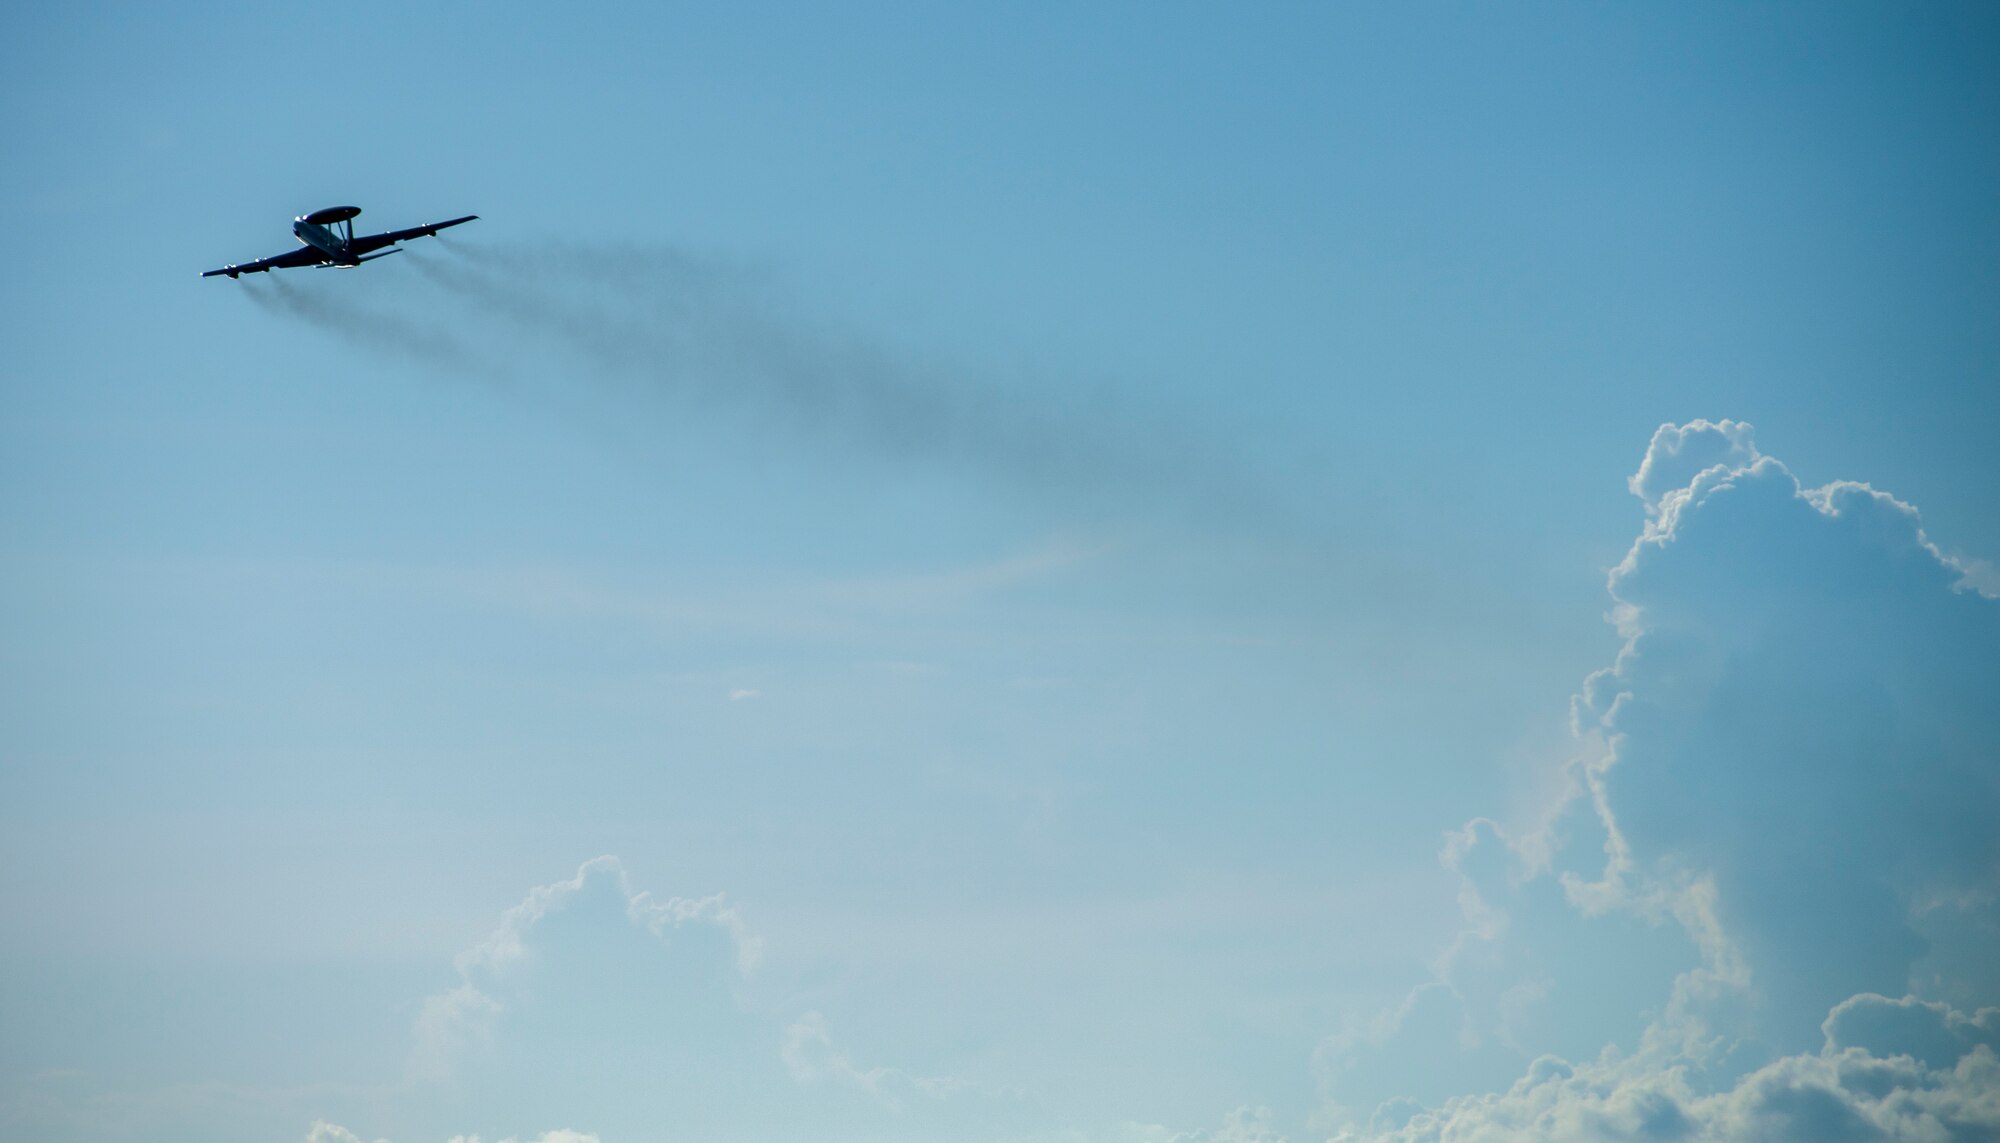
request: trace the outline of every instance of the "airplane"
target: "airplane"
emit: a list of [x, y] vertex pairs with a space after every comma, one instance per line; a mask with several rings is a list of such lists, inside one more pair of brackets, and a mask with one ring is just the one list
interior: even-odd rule
[[314, 211], [295, 218], [292, 229], [303, 248], [244, 264], [234, 264], [201, 273], [203, 277], [226, 275], [233, 279], [244, 273], [266, 272], [274, 268], [319, 267], [333, 266], [347, 268], [397, 252], [401, 248], [382, 250], [401, 241], [423, 236], [436, 236], [440, 230], [477, 219], [476, 214], [412, 228], [359, 237], [353, 236], [352, 219], [362, 211], [356, 206], [337, 206]]

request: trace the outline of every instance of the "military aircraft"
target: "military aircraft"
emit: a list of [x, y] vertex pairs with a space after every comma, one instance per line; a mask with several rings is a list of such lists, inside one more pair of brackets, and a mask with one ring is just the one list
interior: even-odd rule
[[435, 236], [440, 230], [474, 220], [479, 216], [471, 215], [407, 229], [357, 237], [353, 236], [352, 219], [362, 211], [356, 206], [337, 206], [314, 211], [295, 218], [292, 229], [303, 248], [244, 264], [234, 264], [202, 273], [203, 277], [226, 275], [233, 279], [244, 273], [266, 272], [272, 269], [317, 266], [353, 267], [397, 251], [383, 248], [404, 240], [425, 236]]

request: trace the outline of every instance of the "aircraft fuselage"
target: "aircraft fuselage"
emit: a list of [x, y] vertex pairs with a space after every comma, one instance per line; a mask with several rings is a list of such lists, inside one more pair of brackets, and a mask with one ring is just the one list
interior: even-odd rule
[[348, 243], [328, 228], [299, 218], [293, 222], [293, 232], [301, 243], [315, 248], [324, 254], [336, 265], [351, 266], [359, 264], [359, 259], [348, 252]]

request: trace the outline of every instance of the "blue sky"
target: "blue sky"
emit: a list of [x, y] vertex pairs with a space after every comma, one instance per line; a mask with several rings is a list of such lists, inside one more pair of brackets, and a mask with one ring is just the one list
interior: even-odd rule
[[[1122, 1141], [1661, 1135], [1903, 1137], [1992, 1127], [1996, 765], [2000, 331], [2000, 20], [1982, 6], [1194, 7], [894, 6], [85, 7], [0, 15], [9, 261], [0, 304], [0, 1124], [43, 1139], [951, 1139]], [[477, 212], [482, 220], [361, 270], [201, 280], [198, 271], [288, 250], [292, 215], [352, 201], [371, 231]]]

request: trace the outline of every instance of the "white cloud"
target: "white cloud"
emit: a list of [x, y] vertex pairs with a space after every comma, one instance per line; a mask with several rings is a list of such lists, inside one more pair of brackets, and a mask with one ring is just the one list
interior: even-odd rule
[[468, 1051], [490, 1046], [495, 1024], [502, 1008], [499, 1002], [467, 980], [448, 990], [429, 996], [422, 1003], [413, 1029], [414, 1045], [408, 1071], [409, 1077], [418, 1080], [439, 1080], [449, 1076], [456, 1061]]
[[1968, 1015], [1940, 1002], [1928, 1002], [1912, 997], [1893, 999], [1876, 994], [1861, 994], [1842, 1002], [1834, 1008], [1822, 1026], [1828, 1048], [1860, 1048], [1880, 1057], [1908, 1056], [1932, 1068], [1948, 1068], [1979, 1046], [2000, 1051], [2000, 1008], [1985, 1008]]
[[[768, 1130], [806, 1113], [855, 1137], [900, 1138], [970, 1137], [1001, 1138], [1048, 1116], [1017, 1089], [857, 1061], [815, 1010], [788, 1025], [772, 1017], [782, 994], [748, 987], [763, 945], [722, 896], [661, 898], [635, 889], [615, 857], [585, 862], [574, 876], [533, 889], [503, 915], [495, 931], [454, 959], [459, 982], [429, 998], [418, 1017], [412, 1091], [463, 1101], [496, 1116], [570, 1118], [579, 1107], [601, 1115], [597, 1128], [620, 1138], [667, 1123], [691, 1137], [721, 1131]], [[634, 1090], [647, 1091], [651, 1104], [635, 1108], [625, 1097]], [[532, 1143], [584, 1143], [555, 1132]]]
[[[601, 1143], [596, 1135], [565, 1128], [558, 1128], [533, 1137], [508, 1136], [496, 1143]], [[344, 1127], [321, 1120], [313, 1123], [306, 1137], [305, 1143], [364, 1143], [358, 1136]], [[475, 1135], [453, 1135], [446, 1143], [482, 1143], [481, 1136]], [[383, 1138], [375, 1143], [391, 1143]]]
[[1743, 424], [1727, 435], [1697, 422], [1676, 434], [1663, 427], [1640, 472], [1672, 470], [1657, 452], [1662, 442], [1728, 459], [1695, 472], [1684, 488], [1656, 492], [1657, 513], [1609, 581], [1628, 640], [1615, 665], [1591, 678], [1578, 705], [1579, 721], [1599, 733], [1609, 748], [1582, 768], [1607, 845], [1608, 863], [1595, 883], [1573, 875], [1568, 885], [1580, 905], [1667, 909], [1696, 937], [1717, 976], [1743, 975], [1764, 1011], [1754, 1030], [1781, 1043], [1809, 1036], [1831, 1005], [1863, 991], [1902, 994], [1926, 945], [1910, 922], [1921, 897], [1989, 887], [2000, 856], [2000, 704], [2000, 607], [1958, 587], [1964, 572], [1929, 542], [1912, 507], [1860, 483], [1804, 488], [1778, 460], [1758, 455]]
[[[359, 1136], [345, 1128], [322, 1120], [313, 1122], [305, 1138], [305, 1143], [363, 1143]], [[388, 1143], [384, 1139], [376, 1143]]]
[[413, 1079], [436, 1080], [451, 1076], [457, 1060], [469, 1050], [489, 1045], [506, 1005], [499, 996], [512, 976], [533, 960], [531, 935], [550, 917], [570, 907], [589, 892], [603, 891], [620, 906], [626, 921], [664, 942], [685, 926], [703, 926], [724, 934], [733, 948], [737, 973], [748, 976], [762, 958], [763, 944], [721, 894], [697, 898], [678, 897], [658, 898], [649, 891], [633, 890], [623, 865], [613, 856], [601, 856], [584, 863], [573, 877], [533, 888], [521, 902], [504, 912], [499, 926], [482, 941], [458, 955], [453, 962], [460, 978], [457, 984], [424, 1000], [416, 1020], [409, 1072]]
[[1403, 1005], [1328, 1038], [1315, 1061], [1330, 1103], [1389, 1095], [1428, 1051], [1434, 1075], [1491, 1074], [1496, 1059], [1526, 1060], [1566, 1036], [1572, 1065], [1548, 1054], [1495, 1094], [1388, 1099], [1365, 1123], [1335, 1110], [1354, 1136], [1387, 1139], [1972, 1138], [2000, 1130], [1993, 1049], [2000, 1013], [1958, 1010], [2000, 998], [2000, 970], [1979, 947], [2000, 925], [2000, 702], [2000, 607], [1979, 591], [1978, 562], [1945, 556], [1924, 532], [1914, 508], [1861, 483], [1804, 487], [1782, 463], [1758, 452], [1747, 423], [1700, 422], [1660, 428], [1629, 485], [1647, 508], [1642, 533], [1608, 581], [1624, 646], [1613, 665], [1591, 676], [1573, 706], [1579, 745], [1560, 803], [1524, 838], [1480, 820], [1449, 836], [1443, 859], [1461, 876], [1465, 931]]
[[479, 944], [459, 955], [454, 962], [463, 974], [477, 968], [495, 972], [525, 958], [524, 936], [547, 916], [565, 907], [572, 898], [583, 892], [594, 879], [608, 879], [624, 901], [628, 919], [664, 939], [672, 929], [688, 923], [709, 923], [727, 932], [735, 945], [739, 970], [748, 975], [762, 957], [762, 941], [750, 932], [735, 909], [727, 905], [721, 893], [699, 898], [672, 897], [660, 900], [649, 891], [635, 891], [620, 860], [607, 854], [583, 863], [574, 877], [534, 888], [521, 903], [504, 912], [501, 925]]
[[[497, 1143], [600, 1143], [597, 1135], [566, 1129], [556, 1129], [530, 1139], [519, 1139], [510, 1136]], [[482, 1143], [480, 1135], [470, 1135], [468, 1136], [455, 1136], [447, 1143]]]
[[1286, 1143], [1286, 1137], [1273, 1126], [1273, 1117], [1269, 1109], [1261, 1107], [1243, 1106], [1227, 1115], [1221, 1125], [1213, 1131], [1197, 1133], [1187, 1139], [1185, 1143]]
[[781, 1052], [782, 1058], [793, 1079], [801, 1083], [828, 1081], [844, 1084], [864, 1092], [892, 1110], [900, 1109], [912, 1095], [938, 1100], [967, 1089], [971, 1086], [951, 1077], [923, 1077], [885, 1066], [864, 1067], [854, 1063], [834, 1042], [826, 1019], [816, 1011], [809, 1011], [786, 1029]]
[[[904, 1068], [859, 1062], [834, 1038], [828, 1020], [818, 1011], [808, 1011], [784, 1030], [780, 1055], [796, 1089], [810, 1093], [830, 1124], [838, 1118], [866, 1138], [994, 1140], [1021, 1143], [1061, 1140], [1085, 1143], [1086, 1138], [1071, 1131], [1050, 1132], [1058, 1117], [1030, 1092], [1014, 1086], [949, 1075], [924, 1075]], [[830, 1093], [841, 1090], [860, 1096], [861, 1100], [832, 1098]]]
[[1628, 488], [1645, 502], [1649, 511], [1657, 514], [1672, 497], [1690, 487], [1701, 474], [1712, 469], [1727, 470], [1751, 467], [1761, 456], [1752, 442], [1752, 427], [1746, 423], [1724, 419], [1715, 423], [1700, 419], [1683, 426], [1663, 424], [1655, 433], [1637, 472], [1628, 479]]
[[1386, 1106], [1367, 1130], [1342, 1133], [1340, 1140], [1370, 1139], [1380, 1143], [1592, 1143], [1665, 1140], [1770, 1141], [1774, 1143], [1829, 1143], [1846, 1140], [1916, 1143], [2000, 1138], [2000, 1064], [1991, 1048], [1981, 1046], [1944, 1068], [1928, 1068], [1907, 1056], [1879, 1057], [1857, 1048], [1784, 1057], [1755, 1070], [1724, 1090], [1705, 1094], [1691, 1065], [1659, 1066], [1659, 1060], [1610, 1058], [1574, 1067], [1554, 1057], [1539, 1058], [1519, 1081], [1505, 1092], [1455, 1098], [1432, 1110], [1405, 1104]]
[[1260, 1106], [1244, 1105], [1227, 1114], [1216, 1128], [1181, 1132], [1159, 1124], [1127, 1123], [1105, 1132], [1092, 1133], [1074, 1132], [1065, 1137], [1065, 1143], [1287, 1143], [1287, 1136], [1275, 1127], [1271, 1110]]
[[1960, 585], [1964, 589], [1976, 591], [1990, 598], [2000, 598], [2000, 566], [1988, 560], [1956, 556], [1951, 562], [1963, 573]]

